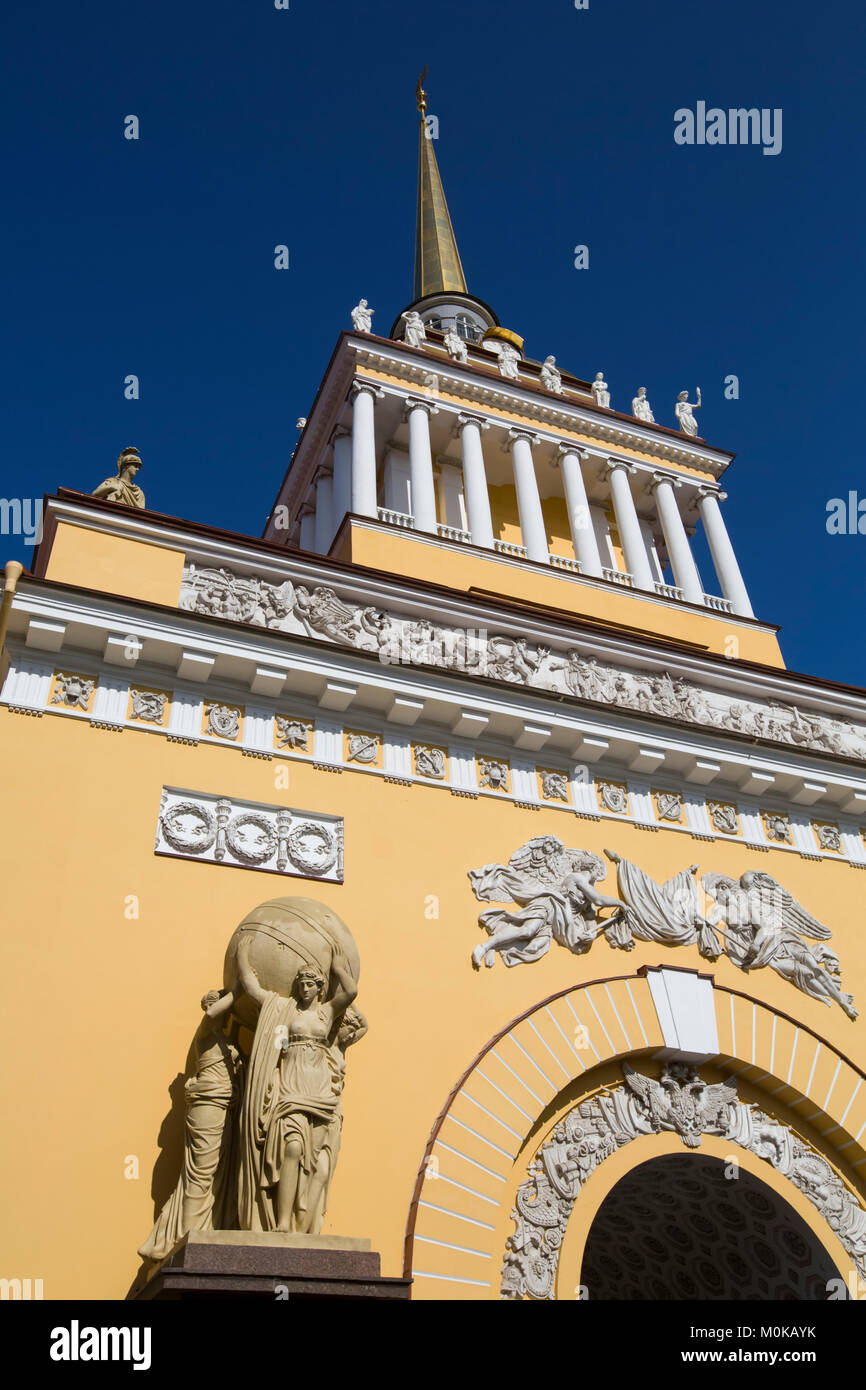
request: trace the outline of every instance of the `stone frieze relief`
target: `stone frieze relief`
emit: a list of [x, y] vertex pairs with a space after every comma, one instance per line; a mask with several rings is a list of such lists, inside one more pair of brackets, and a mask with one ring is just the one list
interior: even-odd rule
[[570, 697], [581, 702], [627, 710], [866, 762], [866, 727], [779, 701], [737, 698], [672, 675], [621, 669], [577, 648], [533, 646], [523, 637], [453, 626], [443, 626], [354, 602], [325, 585], [310, 587], [287, 580], [277, 586], [255, 576], [238, 575], [225, 568], [209, 568], [186, 565], [178, 605], [183, 610], [311, 637], [354, 650], [375, 653], [384, 664], [404, 664], [456, 671]]

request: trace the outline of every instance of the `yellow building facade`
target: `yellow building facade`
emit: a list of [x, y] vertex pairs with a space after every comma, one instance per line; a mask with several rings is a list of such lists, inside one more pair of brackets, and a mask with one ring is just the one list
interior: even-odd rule
[[[322, 1235], [369, 1238], [386, 1278], [410, 1280], [413, 1299], [685, 1297], [819, 1298], [866, 1275], [865, 951], [859, 937], [866, 851], [866, 694], [786, 670], [773, 625], [755, 615], [722, 516], [720, 483], [732, 456], [691, 433], [611, 410], [605, 388], [524, 355], [522, 340], [467, 291], [422, 108], [416, 298], [387, 336], [374, 334], [362, 304], [339, 339], [260, 540], [63, 488], [49, 500], [32, 574], [7, 573], [0, 715], [9, 798], [0, 849], [6, 914], [4, 1114], [18, 1119], [2, 1148], [6, 1278], [42, 1280], [45, 1298], [124, 1298], [140, 1268], [136, 1251], [177, 1183], [184, 1146], [184, 1087], [202, 994], [225, 986], [223, 959], [233, 930], [257, 904], [285, 896], [317, 900], [350, 926], [361, 960], [358, 1001], [370, 1028], [346, 1059], [342, 1141]], [[704, 587], [689, 542], [704, 527], [717, 574]], [[235, 1026], [242, 1055], [251, 1033]]]

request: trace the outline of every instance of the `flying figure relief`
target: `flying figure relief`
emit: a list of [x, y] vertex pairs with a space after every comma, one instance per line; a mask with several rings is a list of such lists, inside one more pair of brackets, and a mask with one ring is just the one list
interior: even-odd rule
[[[809, 996], [829, 1006], [834, 1000], [853, 1021], [858, 1015], [852, 995], [841, 990], [841, 972], [838, 956], [825, 944], [832, 936], [831, 931], [808, 912], [771, 876], [760, 871], [747, 871], [739, 880], [720, 874], [706, 874], [702, 880], [705, 890], [717, 905], [714, 920], [725, 920], [726, 953], [733, 962], [746, 972], [768, 966]], [[808, 945], [804, 937], [820, 944]]]
[[616, 867], [616, 896], [602, 894], [596, 886], [606, 876], [603, 860], [589, 851], [566, 847], [556, 836], [546, 835], [530, 839], [513, 854], [506, 865], [493, 863], [468, 873], [477, 900], [516, 905], [516, 910], [492, 906], [479, 913], [478, 923], [488, 937], [472, 951], [473, 968], [493, 967], [498, 953], [507, 966], [531, 962], [547, 954], [552, 940], [576, 954], [585, 954], [601, 934], [612, 949], [633, 950], [636, 940], [670, 947], [695, 945], [700, 955], [712, 962], [724, 954], [743, 972], [769, 967], [808, 996], [828, 1005], [835, 1001], [853, 1021], [858, 1015], [852, 995], [842, 991], [839, 957], [826, 944], [833, 933], [798, 903], [774, 878], [760, 871], [747, 871], [739, 880], [717, 872], [698, 877], [698, 864], [692, 864], [662, 884], [611, 849], [604, 852]]
[[540, 836], [529, 841], [512, 856], [507, 866], [492, 863], [468, 874], [477, 899], [519, 904], [517, 913], [491, 907], [479, 914], [479, 923], [490, 937], [472, 951], [473, 967], [493, 966], [498, 952], [507, 966], [536, 960], [548, 952], [552, 938], [576, 954], [585, 953], [604, 926], [598, 914], [605, 906], [623, 911], [626, 905], [597, 891], [594, 884], [605, 876], [604, 863], [593, 853], [566, 848], [556, 836]]

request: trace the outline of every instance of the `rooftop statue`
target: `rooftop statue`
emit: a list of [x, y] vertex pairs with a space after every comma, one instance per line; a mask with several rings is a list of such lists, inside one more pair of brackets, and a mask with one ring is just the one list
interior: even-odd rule
[[689, 403], [688, 398], [688, 391], [683, 391], [679, 393], [675, 407], [675, 414], [682, 431], [690, 436], [698, 436], [698, 427], [693, 412], [701, 407], [701, 389], [697, 387], [697, 403]]
[[550, 355], [543, 362], [540, 375], [541, 383], [545, 388], [558, 394], [562, 393], [562, 380], [560, 371], [556, 368], [554, 355]]
[[406, 326], [404, 332], [404, 341], [407, 346], [419, 348], [423, 346], [427, 340], [425, 326], [418, 311], [411, 310], [401, 314]]
[[605, 408], [610, 408], [610, 393], [602, 372], [598, 372], [594, 380], [591, 385], [592, 394], [596, 405]]
[[368, 333], [372, 332], [372, 317], [375, 311], [368, 307], [368, 301], [363, 297], [359, 303], [351, 312], [351, 317], [353, 326], [356, 331]]
[[640, 387], [636, 396], [632, 402], [632, 412], [634, 417], [646, 423], [655, 423], [654, 416], [649, 401], [648, 401], [645, 387]]
[[117, 466], [117, 475], [102, 482], [93, 492], [93, 496], [133, 507], [145, 509], [145, 494], [133, 481], [142, 464], [137, 448], [131, 446], [124, 449], [118, 457]]
[[512, 344], [505, 342], [497, 343], [494, 350], [493, 344], [488, 342], [486, 346], [497, 352], [499, 369], [502, 376], [511, 379], [518, 380], [519, 376], [518, 364], [520, 360], [520, 354]]
[[453, 329], [449, 329], [444, 336], [443, 344], [450, 357], [454, 360], [463, 363], [467, 362], [468, 358], [468, 352], [465, 340]]

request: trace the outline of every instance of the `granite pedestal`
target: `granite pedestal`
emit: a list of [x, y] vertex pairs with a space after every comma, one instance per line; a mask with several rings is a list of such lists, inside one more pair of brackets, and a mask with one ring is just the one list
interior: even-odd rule
[[370, 1250], [370, 1240], [273, 1232], [210, 1231], [192, 1232], [183, 1237], [164, 1260], [154, 1267], [145, 1281], [138, 1281], [128, 1296], [135, 1300], [193, 1300], [218, 1297], [282, 1300], [338, 1298], [408, 1300], [412, 1280], [382, 1277], [379, 1254]]

